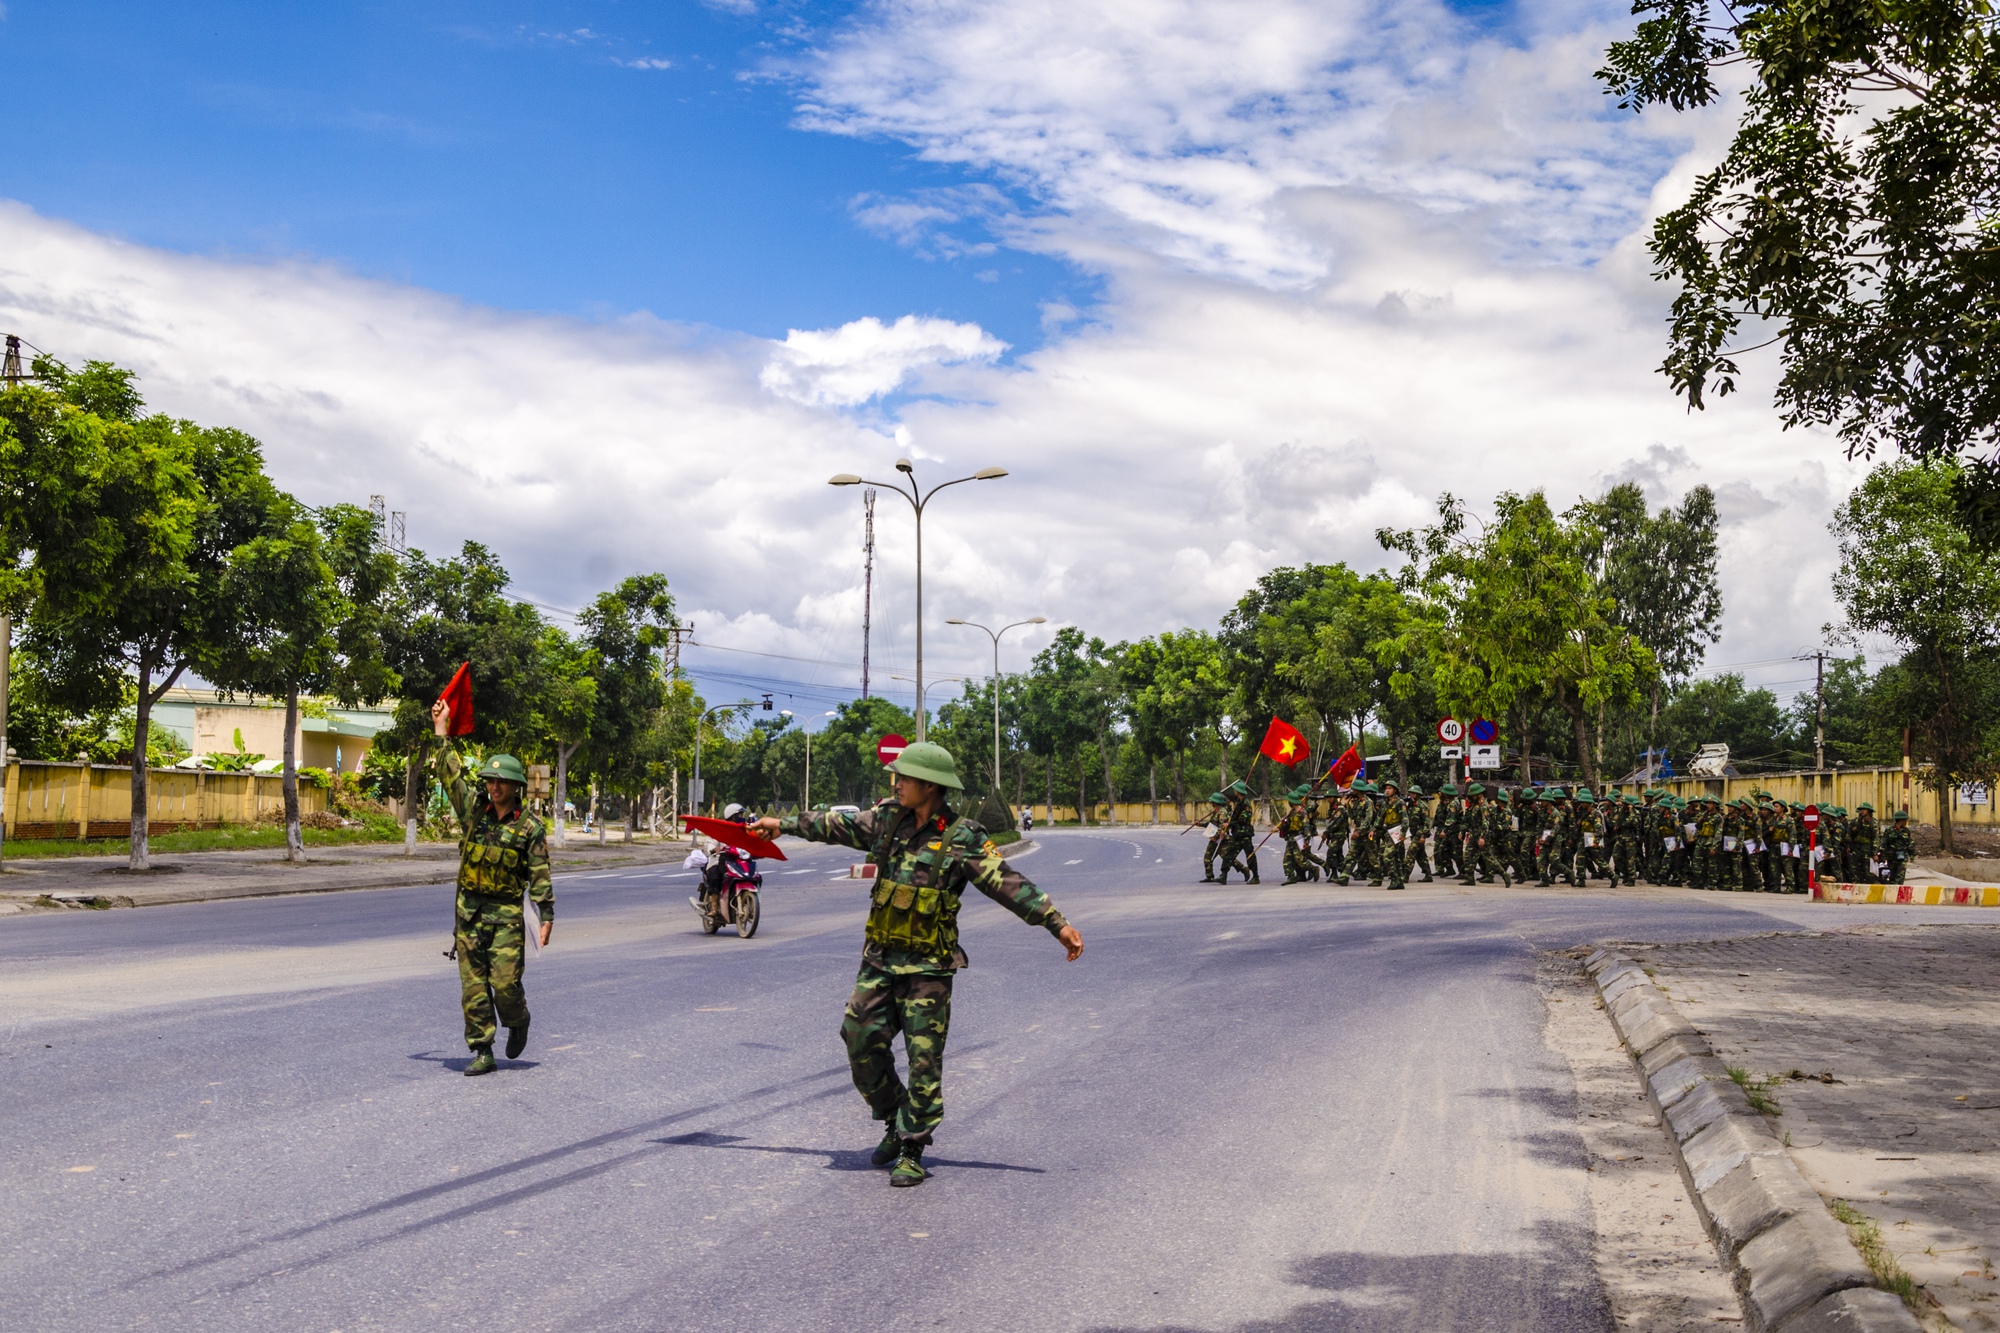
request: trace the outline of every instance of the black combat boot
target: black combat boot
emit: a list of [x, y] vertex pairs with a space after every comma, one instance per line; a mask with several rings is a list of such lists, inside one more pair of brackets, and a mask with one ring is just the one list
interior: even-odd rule
[[895, 1187], [912, 1187], [920, 1185], [927, 1177], [928, 1173], [921, 1162], [925, 1145], [915, 1140], [907, 1140], [901, 1143], [899, 1155], [892, 1170], [890, 1184]]
[[512, 1060], [518, 1058], [527, 1044], [529, 1033], [529, 1020], [525, 1018], [520, 1026], [508, 1029], [508, 1038], [505, 1049], [506, 1058]]
[[871, 1152], [870, 1161], [873, 1166], [880, 1168], [889, 1166], [897, 1160], [901, 1153], [902, 1142], [892, 1123], [886, 1127], [883, 1139]]

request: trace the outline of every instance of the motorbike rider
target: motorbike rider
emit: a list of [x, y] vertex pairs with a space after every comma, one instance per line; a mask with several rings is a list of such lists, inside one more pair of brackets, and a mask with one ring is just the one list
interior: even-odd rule
[[[707, 860], [703, 873], [700, 896], [689, 900], [691, 904], [704, 919], [721, 916], [723, 893], [731, 881], [761, 883], [754, 859], [740, 849], [723, 844]], [[752, 817], [742, 804], [731, 802], [723, 811], [722, 818], [732, 823], [747, 826], [752, 822]]]

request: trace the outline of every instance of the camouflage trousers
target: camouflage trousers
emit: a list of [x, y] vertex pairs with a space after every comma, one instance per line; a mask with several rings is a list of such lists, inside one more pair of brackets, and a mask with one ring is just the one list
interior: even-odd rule
[[518, 900], [493, 899], [460, 893], [457, 898], [454, 942], [461, 982], [466, 1041], [470, 1049], [491, 1046], [496, 1038], [496, 1010], [499, 1024], [513, 1029], [530, 1021], [522, 981], [525, 962], [524, 909]]
[[1222, 845], [1220, 834], [1216, 834], [1207, 840], [1203, 858], [1205, 880], [1213, 879], [1215, 872], [1215, 862]]
[[[868, 1104], [873, 1117], [890, 1125], [901, 1138], [928, 1144], [942, 1117], [942, 1081], [944, 1053], [949, 1027], [953, 974], [947, 971], [897, 975], [863, 963], [839, 1030], [848, 1054], [853, 1082]], [[900, 1033], [903, 1037], [909, 1075], [907, 1086], [897, 1075], [892, 1041]]]
[[1297, 882], [1318, 879], [1317, 870], [1320, 864], [1319, 859], [1311, 852], [1308, 844], [1302, 839], [1287, 838], [1284, 844], [1283, 865], [1286, 882]]
[[1245, 882], [1260, 881], [1255, 841], [1226, 841], [1222, 845], [1222, 862], [1220, 872], [1220, 880], [1226, 883], [1230, 870], [1234, 867]]

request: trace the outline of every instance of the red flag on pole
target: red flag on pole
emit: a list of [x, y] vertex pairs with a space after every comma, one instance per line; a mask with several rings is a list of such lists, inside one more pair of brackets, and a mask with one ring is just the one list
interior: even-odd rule
[[1271, 721], [1265, 737], [1260, 747], [1260, 753], [1278, 763], [1288, 766], [1295, 765], [1306, 757], [1308, 749], [1304, 735], [1288, 723], [1274, 716]]
[[449, 710], [448, 733], [453, 736], [469, 735], [474, 730], [474, 718], [472, 688], [468, 662], [461, 665], [440, 696], [440, 700], [446, 704]]
[[1336, 786], [1346, 787], [1363, 766], [1363, 761], [1355, 746], [1351, 746], [1331, 764], [1328, 774]]

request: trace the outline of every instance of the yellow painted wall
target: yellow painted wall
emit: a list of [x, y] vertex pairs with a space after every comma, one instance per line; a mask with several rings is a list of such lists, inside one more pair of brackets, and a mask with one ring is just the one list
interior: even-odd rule
[[[91, 837], [91, 826], [98, 826], [100, 836], [124, 836], [131, 817], [131, 771], [123, 766], [19, 761], [7, 766], [5, 836]], [[150, 826], [245, 823], [282, 818], [283, 807], [281, 776], [165, 769], [148, 770], [148, 821]], [[329, 808], [326, 789], [300, 783], [300, 811], [309, 815]]]

